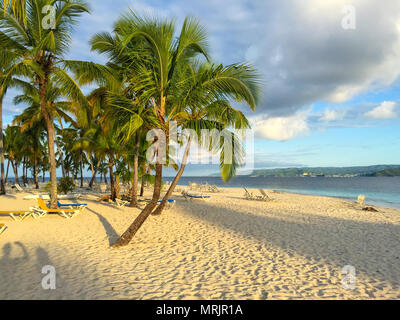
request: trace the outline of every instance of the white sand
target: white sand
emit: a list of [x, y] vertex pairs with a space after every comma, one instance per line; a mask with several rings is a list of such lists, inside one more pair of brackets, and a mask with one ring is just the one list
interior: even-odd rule
[[[79, 201], [89, 202], [89, 209], [83, 215], [71, 220], [53, 216], [37, 221], [29, 219], [21, 223], [0, 217], [0, 223], [6, 223], [9, 228], [0, 238], [0, 299], [400, 299], [400, 210], [379, 208], [379, 213], [365, 212], [348, 202], [331, 198], [283, 194], [271, 194], [276, 200], [268, 203], [249, 201], [242, 199], [243, 190], [225, 189], [223, 193], [212, 195], [212, 199], [206, 202], [199, 200], [188, 202], [176, 194], [177, 203], [175, 207], [161, 216], [150, 216], [131, 244], [123, 249], [108, 248], [137, 216], [140, 210], [127, 208], [121, 209], [109, 204], [98, 204], [91, 195]], [[0, 197], [0, 210], [28, 208], [36, 202], [21, 200], [25, 194]], [[42, 268], [46, 265], [53, 265], [57, 272], [57, 290], [46, 291], [41, 288]], [[341, 270], [346, 264], [356, 267], [357, 281], [355, 290], [343, 290]]]

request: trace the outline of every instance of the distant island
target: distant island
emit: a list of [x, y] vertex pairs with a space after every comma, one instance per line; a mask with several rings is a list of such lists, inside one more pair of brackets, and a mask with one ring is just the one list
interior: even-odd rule
[[345, 167], [320, 167], [310, 168], [306, 167], [300, 168], [291, 168], [269, 169], [261, 169], [255, 170], [248, 176], [255, 177], [356, 177], [360, 176], [371, 177], [389, 177], [400, 176], [400, 165], [377, 165], [373, 166]]

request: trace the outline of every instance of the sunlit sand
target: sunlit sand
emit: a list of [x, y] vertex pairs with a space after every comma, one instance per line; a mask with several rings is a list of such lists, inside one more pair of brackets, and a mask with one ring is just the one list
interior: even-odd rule
[[[174, 198], [178, 203], [160, 216], [150, 216], [130, 245], [121, 249], [110, 249], [111, 245], [139, 213], [140, 209], [119, 208], [115, 205], [95, 202], [95, 195], [88, 195], [79, 200], [90, 204], [84, 214], [70, 220], [56, 216], [48, 216], [38, 221], [30, 218], [22, 222], [16, 222], [9, 218], [0, 217], [0, 223], [4, 223], [9, 227], [0, 237], [0, 299], [400, 299], [400, 210], [378, 208], [379, 213], [365, 212], [357, 205], [339, 199], [279, 193], [270, 193], [273, 202], [244, 201], [242, 189], [224, 189], [222, 193], [213, 194], [209, 201], [196, 200], [187, 201], [176, 192]], [[34, 200], [21, 200], [27, 194], [15, 194], [1, 197], [1, 209], [26, 209], [37, 204]], [[55, 290], [43, 290], [41, 283], [43, 277], [42, 268], [47, 265], [54, 266], [57, 274]], [[354, 290], [343, 288], [342, 268], [347, 265], [354, 266], [356, 271], [356, 286]]]

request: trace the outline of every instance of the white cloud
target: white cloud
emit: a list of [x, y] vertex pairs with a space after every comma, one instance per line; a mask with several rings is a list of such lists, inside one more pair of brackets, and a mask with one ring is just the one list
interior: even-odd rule
[[322, 121], [327, 121], [327, 122], [331, 121], [335, 121], [342, 120], [345, 116], [345, 112], [341, 112], [334, 110], [326, 109], [323, 115], [320, 119]]
[[378, 106], [372, 110], [364, 114], [368, 117], [376, 119], [387, 119], [396, 118], [397, 114], [395, 110], [396, 104], [395, 102], [391, 101], [385, 101]]
[[274, 117], [265, 119], [263, 117], [253, 120], [254, 123], [253, 126], [255, 129], [255, 133], [257, 137], [271, 140], [286, 141], [305, 134], [309, 132], [309, 127], [307, 121], [307, 119], [309, 112], [303, 112], [287, 117]]

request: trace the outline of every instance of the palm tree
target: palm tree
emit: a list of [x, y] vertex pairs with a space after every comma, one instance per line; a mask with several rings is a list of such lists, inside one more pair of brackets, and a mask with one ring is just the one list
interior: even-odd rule
[[[177, 100], [173, 104], [177, 106], [175, 114], [171, 115], [171, 120], [176, 121], [182, 133], [186, 128], [191, 130], [197, 135], [187, 137], [187, 142], [179, 170], [164, 198], [153, 214], [161, 214], [180, 179], [186, 167], [193, 138], [208, 151], [221, 153], [220, 162], [221, 177], [227, 182], [236, 174], [236, 170], [240, 165], [242, 148], [239, 141], [234, 132], [229, 132], [230, 127], [236, 130], [249, 128], [248, 121], [242, 112], [233, 108], [229, 100], [246, 102], [251, 110], [255, 110], [257, 98], [259, 94], [258, 81], [259, 76], [252, 67], [244, 64], [235, 64], [225, 67], [221, 65], [215, 66], [211, 64], [196, 64], [188, 66], [187, 71], [182, 73], [182, 80], [177, 88], [179, 92], [176, 96]], [[226, 144], [220, 140], [226, 134], [230, 136], [234, 145], [229, 146], [232, 156], [228, 164], [225, 161]], [[202, 130], [215, 130], [225, 133], [220, 136], [214, 138], [214, 142], [211, 136], [203, 141]]]
[[[92, 40], [93, 49], [103, 53], [107, 53], [114, 61], [120, 59], [124, 62], [128, 61], [133, 72], [129, 75], [128, 80], [132, 94], [145, 108], [151, 108], [157, 119], [157, 123], [153, 128], [160, 128], [168, 135], [168, 126], [172, 116], [182, 110], [182, 104], [176, 103], [192, 93], [187, 90], [182, 94], [183, 88], [187, 87], [188, 80], [194, 77], [187, 72], [193, 69], [190, 65], [202, 57], [208, 59], [206, 47], [206, 35], [203, 29], [196, 20], [186, 18], [179, 35], [176, 39], [174, 22], [147, 18], [142, 19], [131, 11], [117, 21], [113, 36], [105, 33], [99, 34]], [[235, 65], [227, 68], [219, 67], [207, 70], [202, 73], [204, 79], [208, 74], [208, 79], [191, 86], [192, 91], [197, 86], [206, 85], [208, 101], [219, 97], [228, 96], [245, 101], [255, 108], [255, 98], [252, 90], [255, 86], [254, 78], [247, 66]], [[162, 169], [161, 154], [158, 153], [155, 167], [156, 175], [153, 196], [151, 201], [127, 230], [113, 246], [118, 247], [128, 244], [138, 230], [156, 206], [159, 198], [161, 189]], [[135, 112], [128, 110], [134, 118], [139, 115]]]
[[[23, 151], [33, 167], [33, 173], [36, 189], [39, 189], [39, 183], [38, 179], [39, 169], [39, 163], [45, 152], [44, 147], [44, 143], [45, 139], [44, 134], [46, 129], [46, 125], [38, 107], [34, 105], [25, 109], [22, 114], [15, 117], [13, 121], [13, 124], [20, 127], [24, 138]], [[14, 102], [18, 103], [19, 98], [18, 96], [14, 98]]]
[[[51, 208], [57, 208], [57, 189], [56, 162], [54, 146], [55, 129], [54, 124], [54, 115], [52, 106], [46, 99], [48, 88], [52, 84], [62, 89], [64, 95], [83, 104], [86, 104], [85, 98], [77, 84], [65, 70], [77, 62], [64, 60], [65, 55], [71, 43], [71, 33], [73, 26], [77, 22], [76, 18], [85, 12], [89, 12], [87, 4], [79, 0], [26, 0], [26, 5], [21, 5], [22, 1], [13, 9], [4, 7], [4, 14], [0, 14], [0, 49], [12, 56], [15, 63], [4, 76], [4, 82], [8, 81], [14, 76], [31, 77], [39, 88], [40, 106], [46, 124], [51, 183]], [[42, 7], [50, 5], [56, 9], [55, 23], [55, 29], [43, 28], [42, 21], [45, 16], [42, 12]], [[87, 63], [87, 68], [93, 68], [94, 64]], [[23, 10], [16, 15], [16, 9]]]
[[[111, 58], [111, 62], [117, 61], [117, 64], [129, 64], [127, 79], [132, 97], [136, 98], [143, 107], [152, 109], [157, 119], [157, 125], [153, 128], [158, 128], [167, 133], [168, 114], [173, 107], [169, 102], [172, 96], [181, 71], [186, 63], [200, 56], [207, 57], [206, 44], [206, 35], [203, 29], [196, 20], [187, 18], [184, 22], [179, 36], [175, 39], [175, 26], [173, 21], [139, 17], [131, 10], [120, 18], [115, 25], [114, 35], [106, 33], [97, 34], [92, 40], [92, 49], [106, 54]], [[116, 247], [128, 244], [134, 235], [154, 209], [160, 196], [162, 180], [162, 156], [161, 152], [156, 152], [155, 177], [154, 191], [152, 199], [133, 223], [114, 245]]]
[[0, 54], [0, 170], [1, 174], [0, 181], [0, 195], [6, 194], [5, 184], [4, 167], [4, 153], [3, 130], [3, 119], [2, 117], [3, 101], [9, 87], [13, 85], [13, 81], [12, 77], [7, 83], [5, 80], [4, 76], [8, 71], [14, 62], [13, 59], [13, 55], [9, 54], [9, 52], [5, 51], [1, 51]]

